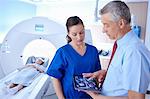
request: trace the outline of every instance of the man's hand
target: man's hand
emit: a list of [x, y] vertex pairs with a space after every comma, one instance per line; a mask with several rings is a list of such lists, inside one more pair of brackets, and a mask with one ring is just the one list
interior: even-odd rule
[[85, 92], [90, 95], [93, 99], [100, 99], [102, 96], [99, 94], [91, 91], [83, 90], [83, 92]]
[[103, 81], [106, 75], [106, 70], [100, 70], [98, 71], [97, 71], [93, 73], [85, 73], [81, 74], [84, 76], [82, 77], [88, 77], [92, 79], [95, 78], [97, 79], [99, 83]]

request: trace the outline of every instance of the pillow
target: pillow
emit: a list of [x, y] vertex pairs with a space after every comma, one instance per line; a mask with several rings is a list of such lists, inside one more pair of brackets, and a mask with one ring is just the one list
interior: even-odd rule
[[49, 63], [49, 59], [47, 58], [40, 57], [30, 56], [27, 60], [26, 64], [35, 63], [36, 59], [41, 58], [45, 61], [44, 62], [43, 66], [46, 67], [47, 67]]

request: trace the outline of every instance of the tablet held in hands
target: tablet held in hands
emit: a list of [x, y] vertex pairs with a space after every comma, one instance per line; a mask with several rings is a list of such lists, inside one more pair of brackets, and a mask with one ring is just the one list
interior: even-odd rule
[[74, 75], [74, 83], [73, 81], [75, 90], [82, 90], [93, 91], [99, 93], [100, 93], [101, 89], [98, 84], [96, 80], [97, 79], [86, 78], [81, 75]]

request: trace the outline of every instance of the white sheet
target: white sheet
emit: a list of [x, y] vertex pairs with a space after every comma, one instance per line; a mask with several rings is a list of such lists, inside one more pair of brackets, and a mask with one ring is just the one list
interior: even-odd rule
[[[42, 95], [43, 96], [47, 89], [47, 87], [50, 81], [50, 77], [46, 74], [40, 73], [36, 79], [32, 82], [32, 84], [27, 87], [26, 87], [21, 90], [16, 94], [15, 95], [3, 94], [0, 96], [3, 97], [5, 99], [41, 99]], [[11, 73], [7, 76], [0, 80], [0, 89], [1, 89], [5, 86], [7, 85], [4, 83], [8, 81], [19, 71], [17, 70]]]

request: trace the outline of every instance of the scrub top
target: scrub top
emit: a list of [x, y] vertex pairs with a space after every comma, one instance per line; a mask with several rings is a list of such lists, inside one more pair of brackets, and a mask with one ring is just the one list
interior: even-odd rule
[[116, 41], [118, 46], [113, 58], [110, 64], [105, 80], [103, 84], [102, 93], [102, 95], [109, 96], [128, 96], [128, 90], [130, 90], [141, 93], [146, 93], [150, 80], [150, 53], [148, 50], [137, 36], [133, 31], [130, 31], [120, 39]]
[[62, 87], [65, 98], [74, 99], [87, 99], [92, 98], [84, 92], [75, 90], [74, 88], [73, 81], [73, 75], [79, 75], [83, 73], [95, 72], [96, 71], [101, 69], [100, 61], [99, 59], [98, 50], [94, 46], [87, 44], [86, 45], [86, 51], [84, 55], [82, 56], [76, 52], [70, 44], [66, 44], [66, 45], [62, 47], [57, 50], [55, 55], [47, 71], [47, 74], [60, 80], [61, 82]]

